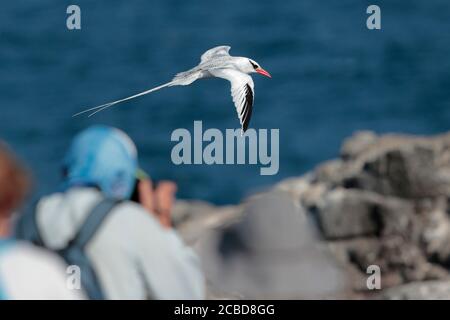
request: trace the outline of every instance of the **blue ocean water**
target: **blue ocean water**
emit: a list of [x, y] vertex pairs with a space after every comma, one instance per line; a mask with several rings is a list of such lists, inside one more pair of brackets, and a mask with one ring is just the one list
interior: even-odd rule
[[[179, 183], [179, 197], [203, 199], [219, 203], [232, 203], [285, 177], [302, 174], [324, 160], [336, 157], [342, 140], [356, 130], [426, 134], [450, 130], [450, 2], [445, 0], [378, 1], [382, 14], [382, 30], [370, 32], [366, 27], [366, 8], [372, 2], [356, 0], [326, 1], [300, 0], [270, 1], [259, 0], [237, 1], [145, 1], [90, 1], [86, 0], [64, 1], [41, 0], [37, 1], [5, 1], [0, 4], [0, 102], [1, 114], [0, 137], [8, 142], [35, 173], [35, 196], [53, 191], [60, 182], [60, 163], [65, 150], [74, 134], [87, 126], [98, 123], [116, 126], [128, 132], [139, 148], [141, 165], [156, 179], [173, 179]], [[256, 98], [251, 128], [280, 128], [280, 171], [276, 176], [260, 176], [258, 166], [175, 166], [170, 159], [172, 130], [182, 127], [192, 129], [194, 120], [202, 120], [205, 127], [234, 128], [238, 125], [227, 82], [220, 80], [201, 81], [192, 86], [170, 88], [109, 110], [89, 119], [85, 117], [71, 118], [72, 114], [85, 108], [120, 98], [168, 81], [176, 73], [194, 66], [205, 49], [222, 44], [232, 45], [232, 55], [252, 57], [273, 75], [272, 79], [255, 76]], [[71, 4], [80, 5], [82, 17], [82, 30], [69, 32], [66, 27], [66, 7]]]

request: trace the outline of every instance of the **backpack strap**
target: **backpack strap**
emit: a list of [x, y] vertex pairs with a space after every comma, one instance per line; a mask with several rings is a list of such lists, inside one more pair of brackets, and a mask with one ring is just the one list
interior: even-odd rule
[[74, 237], [67, 245], [64, 249], [58, 250], [59, 255], [62, 256], [68, 265], [77, 265], [81, 270], [81, 284], [89, 298], [95, 300], [101, 300], [105, 298], [100, 282], [89, 258], [86, 254], [85, 247], [94, 235], [108, 214], [120, 201], [115, 199], [105, 198], [98, 203], [90, 212]]
[[24, 240], [28, 241], [38, 246], [43, 247], [45, 246], [41, 236], [37, 221], [37, 210], [38, 202], [36, 201], [33, 206], [33, 209], [22, 214], [17, 223], [15, 229], [15, 236], [17, 239]]
[[108, 198], [104, 198], [95, 206], [87, 216], [85, 220], [72, 240], [68, 243], [67, 248], [74, 245], [84, 249], [87, 244], [94, 235], [108, 214], [120, 201], [115, 199]]
[[[95, 233], [107, 215], [112, 209], [116, 205], [121, 201], [119, 200], [109, 198], [105, 198], [96, 205], [94, 207], [88, 215], [84, 222], [81, 226], [73, 239], [69, 241], [68, 246], [75, 244], [75, 243], [81, 247], [84, 248]], [[29, 241], [38, 246], [42, 247], [46, 247], [42, 239], [37, 220], [37, 207], [38, 203], [36, 203], [32, 211], [23, 215], [19, 220], [16, 226], [15, 235], [17, 238]]]

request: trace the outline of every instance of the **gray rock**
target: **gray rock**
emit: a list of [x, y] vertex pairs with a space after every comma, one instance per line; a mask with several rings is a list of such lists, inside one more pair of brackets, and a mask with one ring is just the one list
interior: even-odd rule
[[432, 147], [415, 146], [411, 148], [410, 146], [399, 149], [387, 151], [376, 158], [365, 162], [360, 173], [353, 177], [348, 179], [345, 183], [350, 186], [373, 191], [385, 195], [389, 195], [406, 198], [419, 198], [434, 197], [447, 194], [449, 191], [448, 186], [450, 182], [439, 175], [439, 169], [435, 164], [435, 155]]
[[403, 200], [389, 197], [383, 197], [375, 193], [353, 189], [336, 188], [327, 192], [321, 200], [316, 202], [316, 207], [313, 208], [318, 217], [319, 224], [324, 236], [328, 239], [349, 238], [357, 236], [364, 236], [373, 235], [381, 233], [388, 234], [393, 233], [397, 234], [402, 232], [406, 235], [410, 231], [414, 213], [414, 208], [412, 204]]
[[[366, 271], [369, 265], [379, 264], [378, 259], [380, 248], [380, 244], [377, 238], [373, 237], [359, 237], [359, 238], [330, 241], [328, 243], [329, 248], [340, 265], [344, 266], [348, 274], [348, 278], [350, 279], [350, 284], [355, 292], [362, 292], [367, 290], [367, 284], [366, 286], [367, 276]], [[396, 284], [401, 283], [400, 279]]]
[[449, 280], [445, 281], [437, 281], [415, 282], [388, 289], [384, 291], [381, 295], [378, 297], [382, 299], [397, 300], [446, 300], [450, 299], [450, 281]]
[[194, 201], [178, 200], [175, 205], [173, 216], [174, 225], [179, 233], [186, 243], [187, 243], [193, 246], [202, 235], [211, 230], [224, 227], [237, 222], [242, 215], [243, 211], [241, 207], [237, 206], [227, 206], [217, 207], [202, 201]]
[[426, 201], [426, 204], [423, 203], [419, 210], [422, 212], [422, 226], [420, 242], [423, 247], [425, 254], [429, 259], [434, 260], [444, 265], [448, 265], [450, 260], [450, 220], [447, 211], [447, 198], [440, 198], [433, 201]]
[[320, 228], [325, 238], [330, 239], [346, 238], [358, 236], [374, 235], [378, 229], [377, 221], [374, 219], [375, 201], [370, 194], [356, 190], [348, 190], [340, 188], [331, 191], [325, 195], [324, 199], [318, 203], [314, 210], [317, 215]]
[[376, 134], [370, 131], [359, 131], [349, 138], [345, 140], [341, 148], [340, 154], [342, 159], [347, 160], [358, 157], [359, 155], [376, 142], [377, 138]]

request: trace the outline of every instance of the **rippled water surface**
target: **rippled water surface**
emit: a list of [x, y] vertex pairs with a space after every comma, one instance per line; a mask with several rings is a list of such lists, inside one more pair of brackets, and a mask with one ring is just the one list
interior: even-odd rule
[[[82, 12], [82, 31], [68, 31], [65, 26], [67, 1], [35, 1], [4, 1], [0, 6], [0, 101], [1, 115], [0, 136], [7, 141], [33, 169], [36, 179], [36, 195], [51, 192], [58, 185], [61, 159], [72, 136], [82, 128], [99, 123], [116, 126], [128, 132], [139, 147], [141, 164], [155, 179], [170, 178], [179, 182], [181, 197], [209, 200], [218, 203], [233, 203], [252, 191], [259, 190], [287, 176], [300, 175], [322, 161], [337, 156], [341, 141], [356, 130], [429, 134], [450, 130], [450, 2], [441, 0], [429, 1], [381, 1], [382, 31], [368, 31], [365, 24], [368, 1], [327, 1], [298, 0], [272, 1], [117, 1], [76, 1]], [[180, 127], [192, 129], [194, 120], [203, 120], [204, 127], [234, 128], [238, 125], [227, 82], [219, 80], [202, 81], [188, 87], [174, 87], [133, 101], [90, 118], [71, 118], [72, 114], [86, 107], [110, 101], [168, 81], [175, 73], [193, 67], [205, 49], [222, 44], [232, 45], [232, 54], [252, 57], [274, 75], [271, 80], [255, 75], [256, 99], [251, 126], [255, 128], [280, 128], [280, 172], [274, 176], [260, 176], [258, 167], [251, 166], [174, 166], [170, 160], [171, 132]]]

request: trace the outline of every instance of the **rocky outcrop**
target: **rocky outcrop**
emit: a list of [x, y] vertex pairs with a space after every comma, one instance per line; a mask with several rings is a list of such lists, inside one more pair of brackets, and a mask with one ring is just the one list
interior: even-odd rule
[[448, 300], [450, 296], [450, 281], [427, 281], [425, 282], [414, 282], [387, 289], [378, 297], [382, 299], [397, 300]]
[[[450, 221], [449, 217], [450, 179], [450, 133], [432, 137], [419, 137], [400, 135], [388, 135], [378, 136], [371, 132], [360, 132], [344, 141], [339, 158], [320, 165], [313, 171], [300, 177], [284, 180], [259, 196], [263, 197], [275, 192], [285, 193], [312, 222], [309, 227], [317, 234], [316, 243], [325, 248], [344, 272], [347, 285], [328, 297], [399, 299], [425, 299], [429, 298], [450, 299]], [[179, 202], [175, 214], [176, 224], [184, 238], [193, 245], [201, 244], [205, 233], [220, 233], [225, 228], [238, 222], [246, 212], [246, 199], [242, 205], [218, 207], [203, 203]], [[381, 271], [381, 290], [370, 290], [367, 285], [368, 276], [367, 270], [370, 265], [377, 265]], [[206, 253], [199, 252], [204, 260], [212, 257]]]

